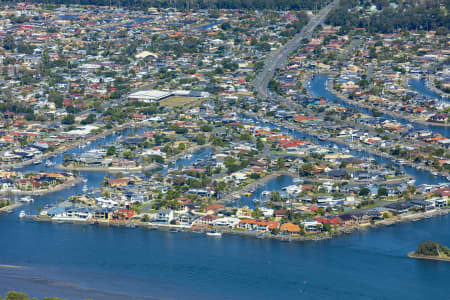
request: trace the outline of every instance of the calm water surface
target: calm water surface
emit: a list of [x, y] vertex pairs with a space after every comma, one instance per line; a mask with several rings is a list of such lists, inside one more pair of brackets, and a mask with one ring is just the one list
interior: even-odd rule
[[175, 233], [147, 230], [18, 221], [16, 216], [9, 215], [1, 218], [0, 235], [3, 246], [0, 250], [1, 263], [28, 266], [25, 270], [0, 269], [0, 293], [13, 289], [25, 291], [35, 296], [54, 295], [63, 296], [69, 299], [78, 299], [87, 296], [103, 299], [129, 299], [238, 299], [422, 299], [426, 296], [432, 299], [447, 299], [448, 283], [450, 276], [450, 263], [414, 260], [406, 257], [407, 252], [415, 249], [418, 243], [425, 240], [438, 240], [445, 244], [450, 245], [449, 217], [445, 216], [363, 232], [326, 241], [298, 243], [289, 243], [226, 235], [219, 239], [195, 233]]

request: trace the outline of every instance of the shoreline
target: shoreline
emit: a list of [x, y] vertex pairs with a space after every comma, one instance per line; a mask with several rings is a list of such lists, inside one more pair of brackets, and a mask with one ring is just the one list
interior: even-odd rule
[[56, 166], [56, 168], [68, 171], [74, 171], [101, 172], [118, 173], [123, 172], [138, 173], [157, 169], [161, 167], [159, 164], [153, 164], [146, 166], [130, 168], [114, 167], [90, 167], [84, 166], [86, 167], [68, 166], [64, 166], [60, 164]]
[[450, 257], [446, 257], [432, 256], [426, 256], [416, 255], [414, 251], [412, 252], [410, 252], [406, 255], [410, 258], [425, 260], [443, 261], [450, 262]]
[[[149, 165], [129, 168], [125, 167], [110, 167], [104, 166], [100, 167], [92, 166], [94, 167], [86, 166], [73, 166], [71, 165], [65, 166], [62, 164], [57, 165], [56, 168], [68, 171], [86, 171], [88, 172], [93, 171], [102, 172], [117, 173], [124, 172], [137, 173], [156, 170], [162, 168], [162, 165], [158, 163], [152, 163]], [[175, 162], [180, 159], [187, 154], [197, 151], [204, 148], [211, 147], [211, 143], [208, 143], [204, 145], [198, 145], [190, 148], [170, 158], [166, 163], [170, 164]]]
[[18, 191], [9, 190], [5, 191], [1, 190], [0, 195], [10, 195], [8, 194], [17, 195], [37, 195], [41, 196], [44, 195], [63, 190], [81, 182], [82, 181], [81, 177], [78, 177], [78, 176], [68, 180], [67, 181], [56, 186], [52, 187], [48, 189], [43, 189], [27, 191], [23, 191], [17, 190]]
[[[410, 116], [386, 110], [387, 109], [382, 109], [375, 107], [372, 105], [364, 104], [354, 100], [349, 99], [348, 97], [339, 92], [335, 90], [333, 84], [327, 84], [326, 86], [327, 90], [335, 96], [339, 98], [344, 102], [348, 104], [363, 108], [368, 109], [372, 111], [375, 110], [395, 118], [406, 120], [409, 122], [418, 124], [426, 126], [433, 126], [450, 127], [450, 124], [446, 124], [442, 123], [425, 121], [417, 118], [413, 118]], [[328, 78], [328, 82], [332, 81]]]
[[[357, 144], [359, 147], [355, 149], [354, 144], [341, 139], [330, 137], [328, 137], [324, 140], [337, 144], [344, 145], [348, 147], [354, 151], [360, 151], [365, 152], [385, 158], [394, 161], [398, 159], [398, 158], [391, 155], [387, 153], [379, 151], [376, 151], [360, 143]], [[280, 126], [290, 129], [292, 129], [302, 133], [307, 134], [315, 138], [319, 139], [322, 135], [312, 130], [303, 128], [296, 124], [292, 123], [283, 122], [282, 124], [280, 121]], [[404, 165], [408, 166], [417, 170], [424, 170], [430, 172], [430, 173], [435, 172], [440, 176], [445, 177], [450, 176], [443, 172], [429, 168], [430, 167], [423, 167], [419, 168], [412, 163], [414, 162], [405, 161]], [[251, 118], [257, 117], [249, 114], [245, 114]]]
[[25, 204], [20, 202], [16, 202], [9, 205], [5, 206], [1, 208], [0, 209], [0, 215], [5, 214], [12, 211], [13, 210], [24, 205]]
[[118, 131], [127, 129], [133, 126], [137, 128], [143, 126], [143, 123], [128, 122], [130, 123], [125, 123], [114, 128], [108, 129], [105, 131], [92, 136], [90, 136], [85, 139], [81, 139], [67, 145], [64, 145], [60, 148], [59, 148], [52, 152], [44, 153], [29, 160], [8, 164], [0, 164], [0, 169], [15, 169], [22, 168], [26, 166], [30, 165], [39, 160], [47, 159], [53, 156], [56, 156], [67, 151], [77, 147], [87, 142], [92, 142], [105, 137]]
[[[231, 234], [251, 237], [256, 238], [264, 238], [290, 242], [315, 241], [334, 238], [347, 234], [351, 234], [357, 231], [365, 231], [371, 229], [377, 229], [403, 223], [412, 222], [442, 215], [449, 215], [450, 209], [435, 210], [427, 212], [392, 217], [373, 224], [369, 222], [340, 228], [334, 232], [329, 232], [319, 235], [302, 236], [296, 235], [273, 235], [268, 231], [252, 231], [238, 230], [218, 227], [216, 230], [224, 234]], [[137, 221], [115, 221], [93, 220], [56, 220], [46, 217], [30, 216], [26, 217], [36, 222], [48, 222], [64, 224], [92, 225], [132, 229], [139, 228], [154, 230], [168, 231], [173, 230], [197, 233], [205, 233], [214, 229], [207, 226], [203, 228], [180, 225], [158, 224], [154, 224]]]

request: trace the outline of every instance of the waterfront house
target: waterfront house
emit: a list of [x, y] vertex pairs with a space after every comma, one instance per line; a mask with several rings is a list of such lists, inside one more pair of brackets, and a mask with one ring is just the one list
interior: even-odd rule
[[94, 215], [93, 217], [98, 220], [103, 220], [108, 221], [112, 219], [113, 214], [113, 210], [111, 209], [105, 208], [101, 208], [103, 209], [97, 209], [94, 211]]
[[275, 221], [269, 221], [257, 219], [257, 220], [250, 219], [246, 219], [240, 221], [237, 227], [241, 229], [243, 229], [251, 231], [268, 231], [279, 228], [279, 223]]
[[121, 221], [127, 221], [132, 219], [136, 214], [137, 213], [133, 210], [128, 210], [122, 209], [120, 210], [119, 210], [113, 215], [113, 219]]
[[174, 214], [172, 210], [170, 209], [161, 209], [157, 212], [155, 220], [153, 221], [164, 224], [169, 224], [174, 218]]
[[402, 214], [408, 212], [411, 207], [416, 206], [411, 202], [405, 201], [403, 202], [392, 203], [385, 206], [388, 210], [393, 211], [394, 211], [399, 214]]
[[184, 213], [177, 216], [176, 221], [177, 219], [177, 224], [185, 226], [190, 226], [198, 217], [198, 216], [191, 212], [186, 212], [188, 213]]
[[212, 215], [205, 215], [207, 216], [203, 216], [196, 220], [195, 224], [201, 226], [207, 226], [214, 225], [215, 221], [217, 218], [216, 216]]
[[282, 234], [289, 235], [299, 235], [300, 233], [300, 226], [297, 225], [289, 222], [281, 225], [280, 229], [280, 233]]
[[308, 231], [317, 231], [321, 229], [322, 228], [322, 224], [319, 222], [315, 220], [303, 220], [302, 223], [304, 229]]
[[236, 216], [239, 218], [250, 218], [252, 215], [253, 210], [249, 208], [246, 206], [239, 208], [238, 209], [236, 213]]
[[232, 217], [221, 217], [223, 218], [218, 218], [214, 221], [214, 225], [219, 226], [233, 228], [239, 224], [240, 220], [240, 219]]

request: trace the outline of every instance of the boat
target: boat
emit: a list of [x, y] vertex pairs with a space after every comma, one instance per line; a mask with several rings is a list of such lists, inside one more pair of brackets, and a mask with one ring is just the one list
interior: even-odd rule
[[51, 167], [55, 165], [55, 163], [49, 160], [47, 160], [45, 164], [46, 167]]
[[323, 136], [319, 136], [318, 139], [320, 141], [326, 141], [326, 138]]
[[206, 232], [207, 237], [208, 236], [217, 237], [221, 237], [222, 235], [222, 233], [221, 232], [213, 231], [208, 231], [210, 232]]
[[88, 190], [88, 186], [85, 184], [82, 189], [83, 193], [86, 193]]
[[194, 156], [193, 155], [188, 153], [188, 155], [187, 153], [184, 157], [184, 159], [190, 159]]
[[400, 165], [404, 165], [406, 162], [402, 159], [399, 159], [395, 160], [395, 164], [396, 163]]
[[284, 237], [279, 240], [282, 242], [289, 242], [290, 243], [291, 242], [291, 238], [289, 237]]
[[19, 216], [19, 218], [24, 218], [26, 215], [25, 211], [21, 210], [23, 211], [20, 211]]
[[136, 224], [132, 222], [131, 223], [127, 223], [125, 227], [128, 228], [135, 228], [136, 226]]
[[300, 178], [294, 178], [293, 181], [295, 183], [301, 183], [304, 181]]
[[245, 192], [247, 193], [243, 193], [243, 196], [248, 197], [249, 197], [253, 194], [249, 192]]
[[40, 159], [33, 162], [34, 165], [38, 165], [42, 163], [42, 159], [41, 161]]
[[176, 228], [173, 228], [168, 231], [170, 232], [174, 232], [172, 233], [179, 232], [180, 232], [180, 229]]
[[87, 183], [88, 179], [87, 178], [83, 178], [80, 180], [84, 183]]
[[20, 197], [19, 202], [26, 203], [30, 203], [34, 202], [34, 199], [33, 198], [29, 196], [26, 196], [21, 198]]

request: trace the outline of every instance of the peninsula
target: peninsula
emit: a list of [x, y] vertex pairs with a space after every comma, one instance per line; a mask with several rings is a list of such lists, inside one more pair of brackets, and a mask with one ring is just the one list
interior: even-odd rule
[[442, 245], [441, 243], [437, 242], [426, 241], [421, 243], [416, 251], [408, 253], [408, 257], [419, 259], [424, 259], [444, 261], [450, 261], [450, 249], [447, 247]]

